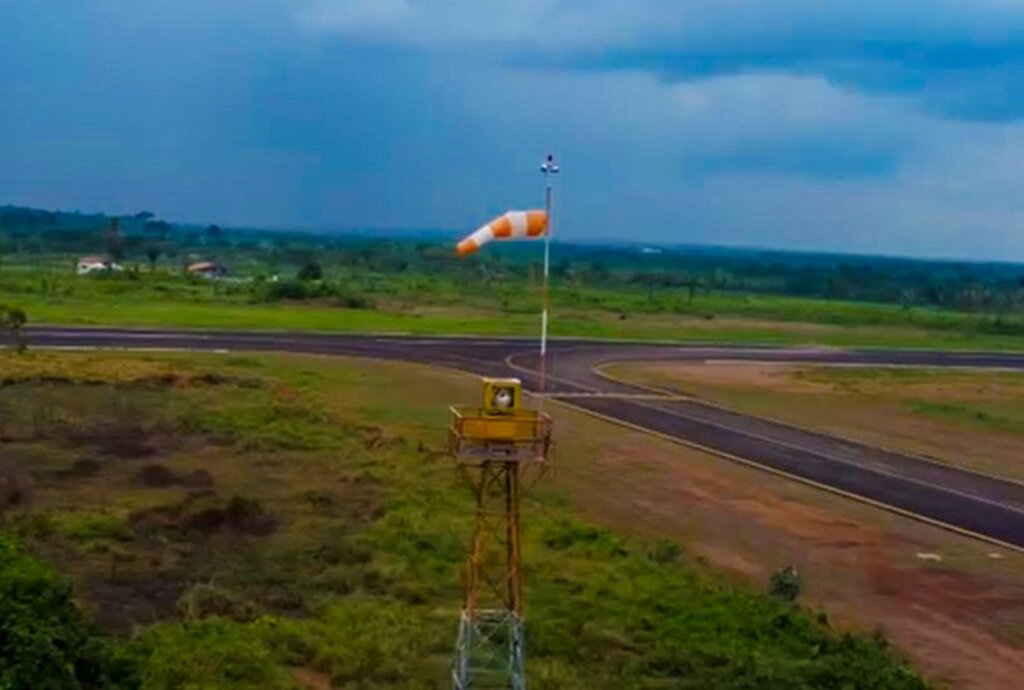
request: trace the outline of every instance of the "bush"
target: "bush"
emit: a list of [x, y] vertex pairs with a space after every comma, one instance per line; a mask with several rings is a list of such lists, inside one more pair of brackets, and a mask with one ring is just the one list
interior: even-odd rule
[[341, 306], [352, 309], [373, 309], [375, 305], [373, 301], [364, 295], [354, 292], [343, 291], [336, 285], [313, 278], [307, 277], [303, 278], [303, 271], [298, 278], [264, 282], [254, 285], [252, 300], [259, 302], [273, 302], [287, 300], [299, 301], [319, 299], [334, 299], [335, 303]]
[[110, 686], [111, 657], [104, 640], [85, 619], [74, 604], [70, 587], [50, 568], [27, 555], [7, 537], [0, 536], [0, 689], [31, 688], [38, 690], [53, 690], [105, 688]]
[[652, 544], [648, 550], [648, 556], [653, 562], [661, 564], [677, 563], [681, 559], [682, 551], [678, 543], [670, 539], [663, 538]]
[[303, 281], [311, 281], [316, 280], [318, 281], [322, 279], [322, 268], [318, 263], [312, 262], [304, 265], [297, 273], [297, 279]]
[[11, 340], [12, 346], [17, 352], [22, 353], [27, 349], [27, 344], [22, 329], [28, 319], [24, 310], [16, 307], [11, 307], [0, 304], [0, 328], [8, 331]]
[[780, 570], [773, 574], [770, 580], [770, 594], [785, 601], [792, 602], [798, 598], [802, 590], [803, 582], [795, 566], [790, 565]]
[[139, 689], [156, 690], [193, 688], [207, 690], [299, 690], [299, 686], [283, 663], [276, 646], [268, 643], [273, 621], [258, 620], [251, 623], [239, 623], [219, 617], [188, 623], [159, 623], [145, 629], [131, 642], [128, 653], [139, 669]]
[[197, 584], [186, 591], [176, 602], [176, 607], [180, 616], [186, 621], [195, 621], [210, 617], [218, 616], [238, 621], [246, 621], [253, 620], [258, 613], [256, 605], [236, 593], [212, 584]]
[[582, 523], [574, 520], [562, 519], [553, 522], [546, 526], [542, 534], [542, 540], [547, 547], [556, 551], [573, 550], [589, 554], [599, 554], [609, 556], [619, 556], [627, 554], [618, 537], [606, 529]]
[[376, 306], [373, 300], [363, 295], [350, 295], [337, 298], [340, 305], [350, 309], [363, 310], [372, 310]]
[[100, 513], [81, 513], [65, 512], [57, 516], [56, 520], [59, 530], [67, 537], [75, 541], [129, 541], [132, 537], [131, 530], [124, 520], [114, 516]]
[[304, 300], [319, 297], [329, 296], [329, 292], [321, 282], [307, 282], [297, 279], [287, 279], [262, 284], [256, 296], [259, 301]]

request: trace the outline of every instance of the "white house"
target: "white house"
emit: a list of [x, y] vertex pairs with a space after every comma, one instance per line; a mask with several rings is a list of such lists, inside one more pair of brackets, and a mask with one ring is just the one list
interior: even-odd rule
[[189, 264], [186, 269], [188, 274], [211, 279], [219, 279], [227, 277], [227, 268], [215, 262], [205, 261]]
[[86, 256], [79, 259], [76, 266], [76, 272], [79, 276], [101, 271], [120, 271], [124, 269], [118, 264], [113, 262], [105, 257], [97, 256]]

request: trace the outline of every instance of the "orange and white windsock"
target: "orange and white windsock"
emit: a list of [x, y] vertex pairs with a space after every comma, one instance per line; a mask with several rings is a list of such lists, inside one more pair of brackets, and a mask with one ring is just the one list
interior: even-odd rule
[[524, 238], [534, 238], [544, 236], [548, 229], [548, 220], [546, 212], [542, 210], [531, 210], [527, 211], [510, 211], [486, 224], [458, 243], [456, 251], [459, 256], [466, 256], [476, 252], [479, 248], [493, 240], [498, 240]]

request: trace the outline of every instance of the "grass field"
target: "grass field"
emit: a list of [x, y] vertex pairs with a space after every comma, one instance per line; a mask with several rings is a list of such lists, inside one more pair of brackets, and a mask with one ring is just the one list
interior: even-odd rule
[[[30, 353], [0, 356], [0, 468], [6, 488], [2, 528], [73, 581], [82, 606], [112, 635], [122, 680], [133, 688], [442, 687], [454, 636], [459, 596], [456, 575], [468, 528], [469, 498], [441, 447], [446, 412], [439, 400], [476, 398], [475, 380], [413, 366], [306, 357]], [[549, 488], [537, 492], [527, 506], [526, 552], [531, 685], [538, 688], [749, 688], [918, 688], [923, 684], [879, 638], [835, 631], [822, 617], [717, 578], [673, 544], [617, 535], [582, 518], [563, 494]]]
[[1024, 374], [1017, 372], [993, 372], [915, 368], [832, 367], [741, 363], [700, 364], [640, 363], [613, 366], [609, 372], [644, 384], [664, 387], [739, 410], [866, 442], [1024, 481], [1024, 386]]
[[[398, 274], [341, 276], [334, 282], [288, 283], [285, 296], [294, 288], [304, 299], [269, 298], [277, 288], [268, 283], [192, 281], [163, 271], [127, 275], [76, 277], [61, 269], [0, 267], [0, 303], [24, 308], [32, 323], [370, 332], [438, 333], [482, 335], [534, 335], [538, 329], [539, 294], [521, 281], [508, 286], [454, 283], [450, 278]], [[927, 309], [907, 310], [894, 305], [821, 300], [780, 296], [713, 293], [687, 297], [678, 291], [650, 296], [635, 288], [611, 289], [555, 286], [552, 334], [562, 336], [785, 344], [1009, 350], [1024, 350], [1024, 340], [1015, 316], [1003, 321], [989, 315]]]

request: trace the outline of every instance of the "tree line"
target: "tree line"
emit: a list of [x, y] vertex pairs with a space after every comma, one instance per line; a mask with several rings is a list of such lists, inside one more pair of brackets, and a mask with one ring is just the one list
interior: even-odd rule
[[[554, 244], [551, 273], [554, 283], [567, 289], [600, 288], [643, 290], [652, 299], [668, 290], [689, 300], [709, 292], [775, 295], [895, 304], [904, 308], [933, 307], [1001, 316], [1024, 312], [1024, 264], [929, 260], [704, 247], [671, 246], [654, 249], [631, 245]], [[442, 277], [460, 285], [494, 287], [538, 279], [540, 269], [536, 248], [530, 242], [494, 247], [468, 261], [456, 259], [451, 250], [452, 237], [439, 234], [410, 237], [283, 232], [170, 223], [146, 211], [124, 216], [56, 212], [0, 206], [0, 257], [29, 259], [46, 255], [103, 253], [118, 262], [129, 260], [155, 267], [161, 261], [179, 262], [191, 256], [217, 257], [267, 274], [305, 272], [303, 279], [337, 270], [383, 275], [407, 274]]]

